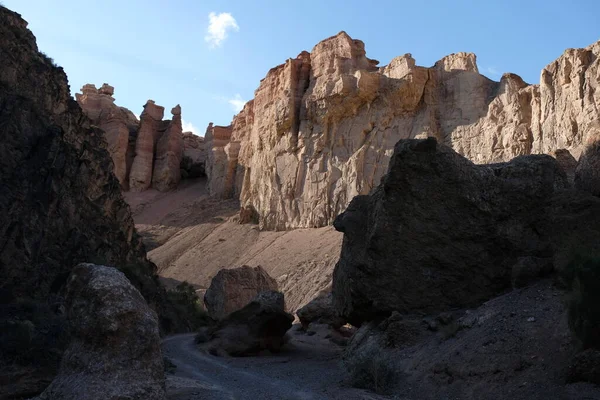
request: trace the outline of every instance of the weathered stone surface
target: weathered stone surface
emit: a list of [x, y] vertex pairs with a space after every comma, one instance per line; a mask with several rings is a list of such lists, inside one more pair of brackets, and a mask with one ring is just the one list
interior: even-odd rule
[[302, 227], [315, 227], [330, 224], [354, 196], [368, 194], [379, 182], [385, 171], [395, 143], [402, 138], [434, 137], [474, 162], [481, 163], [507, 161], [517, 156], [566, 149], [578, 158], [593, 121], [599, 119], [598, 74], [600, 42], [585, 49], [569, 49], [556, 61], [543, 69], [540, 85], [530, 85], [514, 74], [504, 74], [500, 82], [494, 82], [478, 73], [475, 54], [457, 53], [443, 58], [430, 68], [418, 67], [410, 54], [395, 58], [386, 67], [376, 68], [377, 62], [366, 57], [363, 43], [342, 32], [317, 44], [311, 53], [305, 52], [270, 70], [255, 92], [255, 96], [234, 119], [222, 142], [211, 144], [207, 139], [209, 188], [212, 195], [239, 198], [243, 210], [255, 210], [261, 228], [279, 230]]
[[285, 334], [291, 327], [294, 319], [292, 315], [285, 312], [284, 307], [285, 301], [282, 293], [274, 291], [263, 291], [247, 305], [232, 313], [205, 332], [201, 332], [196, 339], [199, 344], [206, 341], [211, 353], [219, 355], [223, 353], [234, 356], [240, 356], [254, 354], [264, 350], [279, 351], [285, 342]]
[[109, 151], [114, 165], [114, 172], [121, 185], [124, 189], [128, 189], [128, 178], [127, 155], [130, 130], [137, 131], [139, 123], [130, 111], [114, 104], [114, 88], [105, 83], [99, 90], [94, 85], [90, 84], [85, 85], [81, 90], [82, 94], [77, 93], [75, 96], [77, 101], [85, 113], [91, 120], [93, 124], [101, 128], [104, 132], [104, 136], [107, 142]]
[[80, 264], [71, 271], [66, 290], [66, 308], [71, 331], [71, 342], [63, 356], [59, 373], [50, 385], [40, 396], [40, 400], [88, 400], [104, 399], [108, 400], [127, 399], [151, 400], [165, 399], [163, 363], [161, 352], [157, 316], [149, 307], [139, 291], [133, 287], [124, 274], [113, 268], [90, 264]]
[[161, 124], [164, 113], [164, 107], [157, 106], [153, 100], [148, 100], [141, 115], [140, 129], [137, 138], [135, 150], [135, 154], [129, 178], [129, 186], [131, 191], [143, 191], [149, 188], [152, 182], [152, 177], [155, 146], [160, 136]]
[[504, 164], [476, 165], [430, 137], [424, 140], [400, 140], [396, 146], [387, 174], [371, 196], [356, 196], [346, 210], [334, 222], [335, 228], [344, 233], [342, 252], [333, 276], [334, 305], [338, 313], [354, 324], [396, 311], [402, 312], [435, 312], [456, 307], [476, 305], [510, 286], [512, 268], [522, 256], [547, 257], [552, 255], [549, 245], [551, 231], [541, 223], [549, 220], [547, 206], [556, 192], [569, 186], [564, 173], [553, 157], [542, 155], [523, 156]]
[[204, 302], [210, 316], [215, 319], [222, 319], [231, 313], [244, 307], [254, 299], [263, 291], [278, 291], [277, 282], [260, 266], [253, 268], [245, 265], [238, 268], [220, 270], [212, 280], [210, 286], [206, 292], [204, 298]]
[[152, 176], [152, 186], [159, 191], [167, 191], [176, 188], [181, 178], [181, 173], [180, 168], [183, 152], [182, 126], [181, 117], [181, 107], [178, 105], [171, 110], [173, 117], [165, 132], [158, 141], [154, 163], [154, 168]]
[[183, 146], [183, 154], [181, 164], [182, 174], [182, 178], [197, 178], [206, 175], [205, 169], [206, 167], [206, 154], [204, 137], [197, 136], [191, 132], [182, 132]]
[[338, 316], [336, 311], [333, 306], [333, 300], [332, 293], [328, 292], [320, 295], [304, 306], [297, 311], [297, 315], [303, 327], [307, 328], [312, 322], [325, 324], [329, 325], [336, 329], [345, 324], [344, 319]]
[[[24, 342], [21, 358], [9, 360], [3, 347], [6, 343], [0, 343], [0, 367], [3, 382], [11, 382], [8, 393], [1, 384], [0, 397], [7, 395], [11, 398], [28, 398], [42, 391], [56, 371], [51, 358], [59, 356], [60, 317], [53, 314], [61, 305], [60, 292], [70, 272], [79, 263], [88, 261], [125, 268], [130, 272], [136, 286], [161, 316], [163, 327], [168, 331], [178, 329], [180, 321], [168, 304], [165, 292], [156, 278], [156, 266], [147, 260], [141, 239], [136, 232], [129, 208], [122, 197], [119, 183], [112, 172], [113, 166], [102, 131], [92, 126], [77, 103], [71, 98], [67, 78], [62, 68], [55, 66], [50, 58], [39, 52], [33, 35], [27, 28], [27, 21], [0, 5], [0, 262], [2, 309], [10, 312], [0, 312], [0, 329], [3, 334], [10, 334], [8, 326], [14, 321], [19, 321], [36, 336]], [[39, 319], [28, 316], [29, 310], [41, 310]]]
[[21, 17], [0, 6], [0, 57], [2, 64], [0, 71], [0, 121], [2, 138], [0, 146], [0, 269], [3, 279], [3, 288], [9, 288], [18, 297], [24, 295], [46, 298], [56, 280], [67, 273], [78, 263], [93, 259], [107, 265], [138, 265], [142, 275], [151, 276], [156, 268], [147, 261], [141, 240], [136, 233], [128, 206], [122, 198], [118, 182], [113, 176], [111, 158], [106, 149], [102, 131], [92, 127], [76, 102], [71, 99], [65, 73], [37, 50], [36, 40]]
[[574, 183], [576, 188], [590, 193], [596, 196], [600, 196], [600, 129], [597, 135], [585, 149], [578, 162], [574, 176]]

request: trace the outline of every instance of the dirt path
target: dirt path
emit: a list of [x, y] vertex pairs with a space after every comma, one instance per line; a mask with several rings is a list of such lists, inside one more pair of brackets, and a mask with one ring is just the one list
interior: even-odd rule
[[344, 399], [348, 400], [369, 399], [375, 400], [384, 398], [364, 391], [345, 387], [343, 368], [340, 363], [340, 348], [318, 335], [311, 336], [301, 335], [291, 332], [292, 338], [287, 351], [278, 355], [270, 356], [235, 358], [222, 358], [200, 353], [193, 342], [193, 334], [171, 336], [163, 341], [163, 354], [177, 366], [174, 373], [168, 375], [167, 382], [168, 399], [175, 400], [217, 399], [258, 400], [309, 400]]

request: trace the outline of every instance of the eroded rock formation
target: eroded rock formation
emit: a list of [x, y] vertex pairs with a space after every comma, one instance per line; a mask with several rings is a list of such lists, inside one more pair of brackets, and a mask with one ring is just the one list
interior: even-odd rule
[[[128, 271], [134, 284], [161, 316], [161, 323], [165, 330], [174, 330], [180, 327], [177, 317], [168, 305], [165, 292], [156, 278], [156, 266], [147, 260], [141, 239], [136, 232], [129, 208], [123, 199], [118, 181], [112, 172], [113, 166], [103, 131], [93, 126], [70, 95], [67, 78], [64, 71], [38, 50], [35, 38], [20, 15], [0, 6], [0, 205], [0, 262], [2, 309], [0, 323], [2, 335], [25, 338], [17, 358], [10, 358], [5, 346], [12, 347], [13, 343], [0, 340], [0, 368], [4, 382], [13, 382], [7, 390], [1, 385], [0, 395], [12, 398], [32, 397], [47, 385], [46, 377], [55, 373], [56, 364], [47, 361], [60, 353], [62, 347], [58, 345], [62, 320], [53, 314], [61, 305], [60, 293], [71, 270], [80, 262], [94, 262], [118, 267]], [[32, 335], [23, 336], [21, 328], [26, 328]], [[36, 317], [29, 310], [41, 310]]]
[[598, 85], [600, 42], [583, 49], [570, 49], [542, 71], [540, 85], [530, 85], [514, 74], [506, 74], [497, 83], [478, 73], [475, 54], [457, 53], [445, 57], [430, 68], [417, 66], [410, 54], [397, 57], [384, 67], [377, 67], [378, 62], [367, 58], [363, 43], [342, 32], [317, 44], [311, 53], [305, 52], [270, 70], [255, 92], [255, 96], [234, 119], [230, 128], [209, 126], [209, 132], [219, 130], [218, 140], [207, 141], [210, 194], [227, 197], [239, 197], [244, 214], [254, 213], [262, 229], [284, 229], [328, 225], [342, 211], [354, 196], [369, 193], [379, 182], [385, 171], [395, 143], [402, 138], [434, 137], [473, 161], [479, 163], [506, 161], [516, 156], [566, 149], [577, 159], [588, 134], [588, 125], [599, 118]]
[[81, 89], [82, 93], [75, 95], [77, 101], [84, 111], [87, 116], [91, 119], [93, 124], [99, 127], [105, 132], [104, 136], [107, 142], [109, 151], [113, 161], [115, 175], [124, 189], [128, 187], [128, 176], [127, 153], [129, 145], [129, 138], [132, 133], [134, 136], [138, 128], [139, 122], [133, 113], [125, 108], [115, 105], [113, 96], [114, 88], [106, 83], [98, 90], [94, 85], [88, 84]]
[[242, 308], [228, 315], [214, 326], [201, 331], [196, 338], [196, 343], [205, 343], [210, 352], [217, 355], [241, 356], [255, 354], [263, 350], [279, 351], [285, 343], [285, 333], [292, 327], [293, 316], [285, 311], [285, 302], [283, 293], [273, 291], [262, 291], [249, 303]]
[[98, 399], [115, 400], [122, 399], [165, 400], [163, 362], [161, 353], [157, 314], [151, 310], [138, 290], [133, 287], [124, 274], [113, 268], [90, 264], [80, 264], [72, 270], [66, 289], [66, 308], [71, 331], [71, 343], [64, 353], [58, 375], [47, 389], [40, 395], [39, 400], [94, 400]]
[[173, 190], [177, 186], [181, 178], [181, 168], [184, 154], [190, 158], [188, 165], [195, 171], [202, 170], [197, 174], [202, 176], [206, 156], [198, 136], [187, 134], [185, 142], [182, 131], [181, 108], [179, 104], [171, 110], [173, 119], [163, 121], [164, 107], [156, 105], [154, 101], [148, 100], [139, 121], [129, 109], [114, 105], [114, 88], [106, 83], [99, 90], [92, 84], [83, 85], [81, 94], [76, 94], [76, 99], [92, 123], [103, 130], [114, 165], [114, 172], [124, 190], [142, 191], [152, 187], [161, 191]]
[[206, 156], [204, 137], [197, 136], [191, 132], [183, 132], [182, 136], [183, 142], [183, 154], [181, 162], [182, 175], [182, 179], [187, 178], [197, 178], [205, 175]]
[[521, 156], [507, 163], [477, 165], [430, 137], [424, 140], [400, 140], [396, 146], [387, 174], [371, 195], [354, 197], [346, 211], [336, 218], [333, 226], [344, 233], [342, 251], [333, 276], [334, 305], [338, 313], [357, 325], [397, 311], [404, 313], [420, 311], [428, 313], [477, 305], [510, 287], [512, 277], [518, 287], [549, 271], [563, 267], [568, 258], [567, 246], [573, 245], [591, 252], [600, 238], [600, 201], [591, 195], [570, 189], [566, 175], [556, 160], [548, 155]]
[[245, 265], [238, 268], [220, 270], [212, 280], [210, 285], [204, 296], [204, 303], [210, 316], [215, 319], [222, 319], [231, 313], [242, 308], [252, 301], [258, 294], [264, 291], [278, 291], [277, 283], [262, 267], [258, 266], [254, 268]]

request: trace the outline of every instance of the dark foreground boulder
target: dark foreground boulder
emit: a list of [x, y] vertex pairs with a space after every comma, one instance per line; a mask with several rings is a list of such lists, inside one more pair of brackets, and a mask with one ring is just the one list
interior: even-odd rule
[[63, 356], [58, 375], [44, 392], [39, 396], [38, 400], [138, 400], [156, 400], [165, 399], [163, 361], [161, 354], [157, 316], [149, 307], [139, 291], [132, 286], [123, 273], [113, 268], [89, 264], [79, 264], [69, 277], [66, 292], [66, 305], [72, 340]]
[[333, 306], [332, 297], [332, 292], [323, 293], [298, 310], [297, 315], [302, 325], [306, 329], [312, 322], [326, 324], [336, 329], [337, 329], [344, 325], [345, 321], [342, 317], [338, 316]]
[[556, 192], [569, 187], [565, 174], [555, 159], [546, 155], [523, 156], [506, 163], [487, 165], [476, 165], [447, 147], [438, 144], [434, 138], [422, 140], [402, 140], [397, 143], [387, 174], [372, 195], [354, 197], [346, 211], [337, 217], [334, 223], [335, 228], [344, 233], [343, 248], [333, 276], [334, 307], [351, 323], [357, 325], [375, 318], [390, 315], [392, 311], [407, 312], [435, 312], [457, 307], [477, 305], [510, 287], [512, 268], [522, 256], [538, 257], [542, 259], [553, 255], [549, 238], [552, 227], [548, 224], [547, 207]]
[[206, 292], [204, 298], [204, 302], [210, 316], [215, 319], [221, 319], [233, 312], [240, 309], [248, 304], [260, 293], [264, 291], [278, 291], [277, 283], [262, 267], [258, 266], [254, 268], [245, 265], [238, 268], [220, 270], [212, 280], [210, 286]]
[[282, 293], [273, 291], [266, 291], [261, 293], [245, 307], [230, 314], [214, 326], [201, 331], [196, 338], [196, 343], [205, 343], [210, 352], [218, 355], [227, 354], [233, 356], [241, 356], [259, 353], [263, 350], [278, 352], [285, 342], [285, 334], [291, 327], [294, 319], [292, 315], [286, 312], [284, 308], [284, 297]]

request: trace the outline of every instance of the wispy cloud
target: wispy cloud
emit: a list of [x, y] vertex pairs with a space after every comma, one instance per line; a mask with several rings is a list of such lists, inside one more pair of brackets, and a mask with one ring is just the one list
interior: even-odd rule
[[484, 70], [486, 73], [493, 77], [499, 77], [502, 75], [500, 71], [499, 71], [494, 67], [486, 67]]
[[190, 122], [183, 120], [182, 121], [182, 131], [185, 132], [191, 132], [195, 135], [199, 136], [203, 136], [200, 134], [200, 130], [196, 127]]
[[240, 94], [236, 94], [233, 98], [227, 100], [228, 102], [232, 107], [236, 113], [241, 111], [243, 108], [246, 102], [247, 101], [243, 100]]
[[239, 27], [234, 17], [229, 13], [219, 13], [211, 12], [209, 15], [209, 24], [205, 38], [205, 40], [209, 45], [210, 48], [220, 47], [224, 41], [228, 36], [228, 31], [239, 31]]

